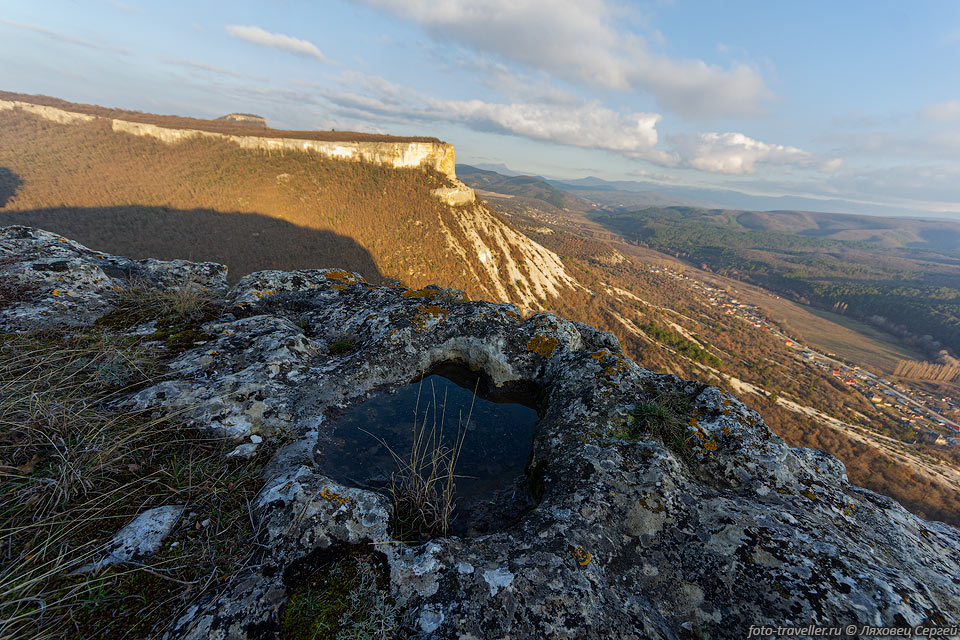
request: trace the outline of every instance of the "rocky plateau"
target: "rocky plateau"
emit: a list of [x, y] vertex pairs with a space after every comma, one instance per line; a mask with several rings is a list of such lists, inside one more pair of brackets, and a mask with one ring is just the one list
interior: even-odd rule
[[[960, 623], [960, 530], [916, 517], [894, 501], [849, 483], [842, 463], [823, 451], [789, 447], [766, 427], [759, 415], [717, 388], [646, 370], [625, 357], [615, 336], [545, 312], [525, 317], [512, 305], [468, 300], [457, 290], [372, 285], [354, 273], [332, 270], [253, 272], [228, 289], [225, 267], [210, 263], [127, 259], [96, 252], [52, 233], [25, 227], [0, 228], [0, 277], [24, 295], [0, 304], [0, 332], [89, 325], [116, 307], [119, 295], [134, 281], [164, 288], [202, 286], [224, 299], [224, 312], [202, 328], [207, 340], [172, 357], [163, 380], [118, 401], [129, 407], [179, 412], [196, 427], [237, 439], [239, 456], [258, 443], [283, 443], [266, 469], [253, 511], [263, 535], [257, 563], [230, 583], [227, 596], [198, 604], [169, 627], [166, 638], [279, 638], [278, 611], [291, 594], [293, 575], [316, 560], [363, 549], [379, 557], [391, 597], [405, 608], [403, 636], [421, 638], [744, 638], [750, 625], [927, 625]], [[324, 438], [338, 414], [377, 392], [398, 388], [422, 373], [451, 362], [481, 373], [490, 386], [531, 390], [541, 403], [527, 474], [534, 505], [512, 521], [477, 537], [443, 536], [415, 544], [397, 543], [391, 534], [392, 506], [386, 494], [336, 483], [322, 469]], [[637, 427], [638, 410], [665, 397], [683, 398], [683, 449]], [[332, 352], [330, 345], [346, 335], [354, 349]]]

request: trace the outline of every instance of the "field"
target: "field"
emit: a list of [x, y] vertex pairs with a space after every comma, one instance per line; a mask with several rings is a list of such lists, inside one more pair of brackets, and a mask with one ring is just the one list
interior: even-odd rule
[[903, 221], [852, 216], [834, 216], [788, 212], [750, 212], [673, 207], [648, 209], [627, 213], [591, 213], [593, 220], [633, 241], [668, 253], [721, 274], [758, 285], [790, 299], [825, 310], [839, 309], [847, 316], [864, 321], [923, 351], [930, 360], [943, 356], [942, 351], [960, 352], [960, 225], [951, 222]]
[[899, 359], [923, 360], [923, 354], [898, 343], [889, 335], [854, 319], [805, 305], [801, 305], [770, 294], [758, 288], [725, 279], [717, 279], [729, 286], [736, 287], [737, 295], [745, 301], [763, 308], [772, 317], [778, 319], [796, 332], [796, 337], [825, 353], [833, 353], [848, 361], [868, 367], [886, 375], [891, 374]]

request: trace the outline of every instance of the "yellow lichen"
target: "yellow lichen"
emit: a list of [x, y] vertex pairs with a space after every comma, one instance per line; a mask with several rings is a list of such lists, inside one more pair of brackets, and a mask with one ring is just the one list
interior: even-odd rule
[[589, 564], [592, 560], [592, 553], [588, 552], [583, 549], [582, 545], [577, 545], [573, 552], [574, 557], [580, 566], [585, 566]]
[[545, 358], [551, 357], [559, 342], [557, 338], [539, 335], [535, 335], [527, 342], [527, 351], [538, 354]]
[[436, 298], [441, 292], [440, 290], [432, 289], [418, 289], [414, 290], [408, 290], [401, 293], [401, 297], [410, 297], [432, 299]]
[[423, 314], [414, 320], [416, 327], [420, 330], [425, 330], [429, 321], [433, 321], [440, 322], [444, 321], [449, 313], [449, 310], [437, 305], [422, 305], [415, 307]]
[[340, 494], [330, 491], [324, 487], [319, 493], [324, 498], [341, 504], [349, 501], [349, 498]]
[[341, 270], [332, 270], [325, 273], [324, 277], [329, 280], [338, 280], [345, 283], [353, 283], [358, 282], [358, 278], [353, 273]]

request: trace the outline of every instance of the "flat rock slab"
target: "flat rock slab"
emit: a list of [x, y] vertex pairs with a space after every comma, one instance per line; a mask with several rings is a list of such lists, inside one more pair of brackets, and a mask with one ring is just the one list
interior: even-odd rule
[[140, 514], [113, 537], [99, 559], [82, 567], [78, 572], [96, 571], [111, 565], [132, 561], [142, 561], [154, 555], [160, 548], [162, 541], [171, 531], [183, 513], [186, 505], [172, 505], [153, 508]]

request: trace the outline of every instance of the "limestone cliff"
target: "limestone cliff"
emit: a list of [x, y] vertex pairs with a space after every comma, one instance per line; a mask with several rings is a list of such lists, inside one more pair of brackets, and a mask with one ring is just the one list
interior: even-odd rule
[[[326, 157], [350, 161], [361, 161], [398, 168], [430, 168], [456, 181], [454, 150], [452, 145], [439, 142], [405, 142], [333, 141], [250, 135], [232, 135], [197, 129], [181, 129], [118, 118], [110, 118], [113, 130], [139, 136], [149, 136], [170, 144], [199, 136], [225, 139], [245, 149], [314, 153]], [[0, 110], [20, 109], [58, 123], [67, 124], [92, 121], [100, 116], [17, 100], [0, 100]]]
[[[199, 428], [247, 441], [284, 443], [268, 466], [251, 514], [263, 531], [256, 560], [213, 595], [171, 622], [167, 638], [278, 638], [278, 616], [303, 565], [363, 547], [383, 559], [387, 589], [406, 612], [399, 636], [427, 638], [745, 638], [751, 625], [934, 625], [960, 622], [960, 530], [922, 520], [889, 499], [848, 483], [843, 464], [823, 452], [789, 447], [765, 426], [759, 415], [720, 389], [645, 370], [626, 358], [614, 336], [547, 313], [524, 318], [513, 305], [465, 301], [456, 291], [373, 286], [351, 273], [327, 270], [254, 273], [227, 291], [223, 268], [210, 264], [128, 260], [91, 251], [67, 239], [23, 226], [0, 229], [0, 276], [25, 294], [0, 308], [2, 331], [88, 325], [112, 309], [131, 277], [165, 288], [198, 283], [223, 296], [226, 305], [221, 317], [203, 326], [204, 340], [171, 358], [165, 378], [118, 401], [135, 408], [178, 411]], [[526, 385], [540, 389], [542, 407], [528, 468], [537, 504], [512, 523], [476, 538], [442, 537], [419, 544], [398, 544], [390, 535], [391, 506], [384, 494], [338, 484], [325, 475], [321, 453], [337, 411], [362, 403], [373, 390], [397, 388], [423, 370], [452, 361], [480, 371], [496, 386]], [[683, 449], [662, 434], [637, 428], [637, 416], [666, 396], [684, 399]], [[345, 353], [329, 348], [342, 335], [351, 335], [355, 348]]]

